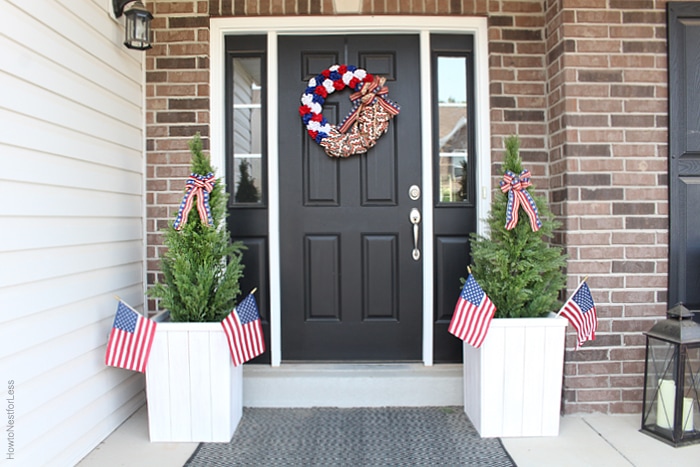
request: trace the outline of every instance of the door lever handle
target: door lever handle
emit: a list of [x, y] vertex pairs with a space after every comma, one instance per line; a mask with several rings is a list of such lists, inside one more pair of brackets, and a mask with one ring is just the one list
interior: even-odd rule
[[419, 260], [421, 255], [418, 247], [419, 237], [419, 225], [421, 220], [421, 216], [420, 212], [417, 208], [413, 208], [410, 213], [409, 217], [410, 221], [413, 225], [413, 233], [414, 247], [412, 252], [412, 256], [415, 261]]

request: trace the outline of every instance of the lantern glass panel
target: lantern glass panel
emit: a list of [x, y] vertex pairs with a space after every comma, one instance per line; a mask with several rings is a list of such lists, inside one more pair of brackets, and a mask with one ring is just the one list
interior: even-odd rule
[[669, 342], [649, 337], [647, 353], [645, 390], [644, 413], [643, 427], [653, 431], [662, 430], [671, 430], [673, 423], [675, 384], [674, 376], [676, 365], [676, 346]]
[[144, 50], [151, 47], [150, 40], [150, 15], [147, 11], [135, 10], [131, 10], [126, 13], [127, 17], [125, 31], [125, 38], [124, 45], [131, 49]]
[[683, 401], [683, 410], [682, 414], [683, 418], [683, 432], [687, 434], [700, 432], [700, 345], [694, 345], [685, 347], [685, 361]]

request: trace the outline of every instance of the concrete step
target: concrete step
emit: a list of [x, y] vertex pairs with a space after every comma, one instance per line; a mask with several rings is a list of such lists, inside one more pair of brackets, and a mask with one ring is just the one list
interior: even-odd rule
[[420, 363], [354, 364], [329, 363], [323, 364], [290, 363], [275, 367], [264, 365], [244, 365], [243, 402], [246, 407], [370, 407], [393, 406], [463, 406], [462, 364], [450, 364], [427, 366]]

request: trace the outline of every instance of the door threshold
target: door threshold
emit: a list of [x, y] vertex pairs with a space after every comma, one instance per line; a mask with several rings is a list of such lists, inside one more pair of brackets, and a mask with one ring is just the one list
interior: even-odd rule
[[243, 402], [245, 407], [372, 407], [395, 406], [463, 406], [462, 364], [446, 364], [426, 366], [421, 363], [284, 363], [278, 367], [263, 365], [245, 365], [243, 371]]

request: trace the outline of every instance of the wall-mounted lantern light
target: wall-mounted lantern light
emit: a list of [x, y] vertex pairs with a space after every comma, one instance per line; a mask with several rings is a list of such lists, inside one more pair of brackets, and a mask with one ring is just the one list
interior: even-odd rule
[[127, 0], [112, 0], [114, 14], [118, 19], [123, 13], [126, 18], [124, 45], [128, 48], [139, 50], [145, 50], [152, 47], [150, 40], [150, 23], [154, 16], [145, 8], [141, 1]]

